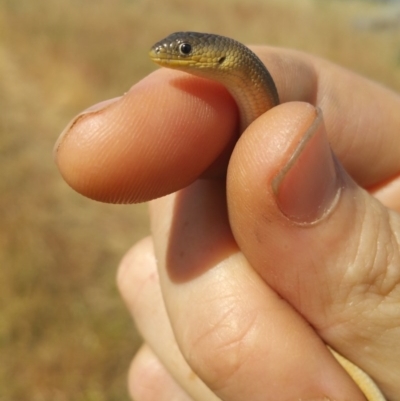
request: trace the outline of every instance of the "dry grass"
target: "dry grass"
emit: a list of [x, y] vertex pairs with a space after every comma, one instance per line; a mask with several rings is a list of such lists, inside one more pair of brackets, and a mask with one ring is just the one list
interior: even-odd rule
[[236, 0], [171, 0], [160, 2], [148, 0], [129, 1], [123, 0], [84, 1], [70, 0], [0, 0], [0, 164], [0, 348], [0, 401], [46, 400], [127, 400], [125, 381], [128, 365], [140, 341], [116, 291], [114, 277], [118, 261], [131, 244], [149, 232], [144, 206], [116, 206], [99, 204], [77, 195], [63, 183], [52, 161], [51, 150], [57, 135], [76, 112], [98, 101], [120, 94], [155, 67], [147, 60], [147, 50], [154, 41], [175, 30], [195, 30], [221, 33], [250, 43], [267, 43], [302, 49], [327, 57], [400, 90], [400, 30], [372, 32], [354, 30], [353, 23], [356, 17], [376, 14], [378, 7], [371, 3], [343, 1]]

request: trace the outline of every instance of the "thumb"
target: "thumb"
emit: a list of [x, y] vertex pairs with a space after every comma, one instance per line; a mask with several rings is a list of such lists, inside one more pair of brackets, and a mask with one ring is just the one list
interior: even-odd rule
[[336, 160], [329, 146], [321, 111], [306, 103], [286, 103], [271, 110], [251, 125], [241, 137], [232, 156], [228, 171], [227, 188], [230, 224], [239, 246], [250, 263], [270, 286], [308, 320], [326, 343], [367, 372], [390, 399], [397, 400], [400, 393], [400, 279], [400, 259], [399, 255], [400, 219], [396, 213], [387, 209], [352, 180]]

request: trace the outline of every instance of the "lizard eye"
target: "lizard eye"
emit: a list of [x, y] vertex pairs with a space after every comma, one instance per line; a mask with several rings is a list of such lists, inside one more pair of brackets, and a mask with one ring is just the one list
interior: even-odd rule
[[192, 46], [190, 44], [186, 43], [181, 43], [179, 46], [179, 52], [183, 55], [185, 56], [190, 54], [192, 50]]

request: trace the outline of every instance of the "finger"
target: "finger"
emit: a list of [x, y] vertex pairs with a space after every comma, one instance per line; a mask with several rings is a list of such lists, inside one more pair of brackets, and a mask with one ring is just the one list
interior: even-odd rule
[[120, 265], [117, 278], [118, 287], [125, 302], [130, 312], [134, 318], [139, 331], [161, 363], [183, 390], [194, 399], [201, 401], [218, 401], [218, 399], [195, 374], [183, 358], [174, 338], [161, 294], [152, 242], [150, 238], [146, 238], [133, 247], [124, 258]]
[[145, 345], [136, 354], [130, 368], [128, 382], [129, 392], [132, 398], [137, 401], [151, 401], [155, 400], [162, 401], [190, 401], [194, 399], [189, 397], [176, 382], [149, 347]]
[[336, 362], [326, 347], [304, 319], [264, 283], [239, 251], [231, 235], [226, 213], [224, 189], [216, 182], [202, 180], [179, 193], [152, 202], [151, 214], [152, 228], [160, 274], [160, 282], [176, 340], [185, 358], [196, 373], [222, 400], [277, 400], [346, 399], [365, 400], [358, 388]]
[[237, 116], [234, 102], [222, 86], [210, 81], [194, 79], [189, 75], [163, 69], [152, 74], [134, 86], [122, 97], [88, 110], [77, 116], [64, 131], [55, 147], [57, 164], [64, 178], [74, 189], [88, 197], [107, 202], [123, 203], [144, 201], [176, 190], [189, 184], [212, 166], [225, 151], [232, 150]]
[[264, 46], [259, 46], [254, 48], [260, 57], [268, 67], [277, 83], [280, 98], [282, 103], [292, 101], [304, 101], [320, 107], [324, 113], [324, 119], [330, 143], [341, 163], [355, 180], [363, 187], [372, 187], [388, 180], [392, 180], [400, 176], [400, 138], [398, 134], [400, 123], [400, 96], [392, 90], [327, 61], [301, 52], [282, 49], [278, 52], [272, 52]]
[[275, 108], [261, 118], [246, 131], [239, 141], [232, 156], [228, 172], [227, 187], [230, 221], [236, 240], [251, 264], [264, 279], [275, 290], [315, 327], [327, 343], [369, 373], [386, 393], [389, 399], [400, 391], [397, 378], [400, 374], [400, 351], [398, 345], [400, 321], [400, 259], [398, 241], [400, 230], [399, 216], [383, 207], [379, 202], [353, 182], [332, 156], [321, 114], [307, 103], [288, 103]]
[[[107, 202], [138, 202], [156, 198], [184, 187], [206, 173], [216, 175], [222, 175], [230, 152], [237, 137], [238, 118], [236, 105], [225, 89], [218, 84], [175, 71], [161, 69], [144, 79], [118, 100], [85, 112], [75, 118], [65, 130], [56, 146], [56, 160], [63, 177], [74, 189], [88, 197]], [[299, 52], [261, 47], [256, 49], [274, 76], [282, 102], [302, 100], [321, 106], [326, 116], [326, 121], [333, 148], [345, 167], [360, 184], [368, 188], [398, 176], [400, 160], [399, 138], [396, 133], [400, 122], [400, 101], [398, 96], [382, 87], [328, 62]]]

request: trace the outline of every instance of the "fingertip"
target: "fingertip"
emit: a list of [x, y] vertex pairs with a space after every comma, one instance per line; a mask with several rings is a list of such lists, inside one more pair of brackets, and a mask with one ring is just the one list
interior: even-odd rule
[[101, 111], [105, 109], [120, 99], [120, 97], [116, 97], [111, 99], [105, 100], [91, 106], [80, 113], [72, 119], [70, 121], [67, 125], [63, 130], [56, 141], [53, 150], [53, 155], [57, 163], [58, 160], [58, 154], [61, 146], [64, 142], [68, 134], [73, 126], [82, 118], [87, 115], [94, 114]]
[[71, 122], [56, 145], [57, 164], [66, 182], [77, 191], [90, 198], [105, 202], [118, 203], [127, 203], [140, 202], [159, 197], [175, 191], [191, 183], [210, 167], [229, 144], [236, 131], [237, 117], [236, 106], [228, 93], [221, 85], [174, 71], [162, 69], [155, 72], [134, 86], [124, 96], [100, 109], [85, 111]]

